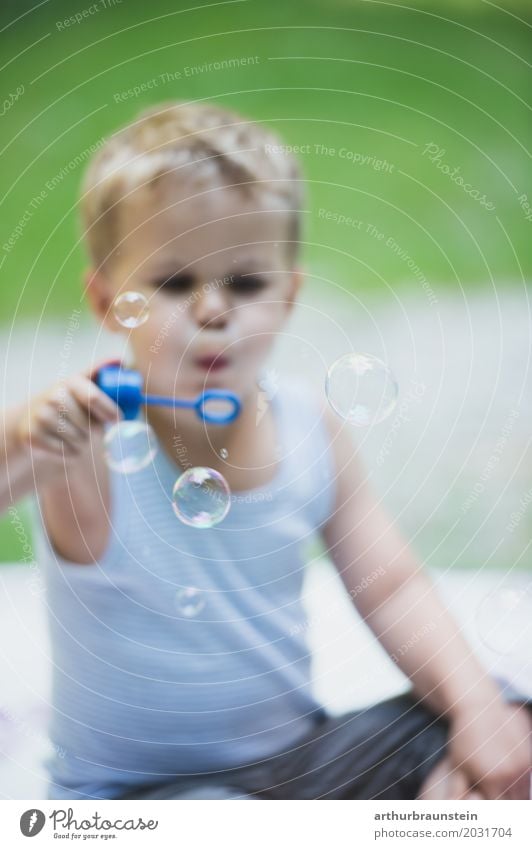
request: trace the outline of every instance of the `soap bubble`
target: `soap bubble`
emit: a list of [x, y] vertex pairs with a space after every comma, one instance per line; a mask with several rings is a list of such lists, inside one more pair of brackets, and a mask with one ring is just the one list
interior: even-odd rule
[[220, 451], [220, 455], [222, 459], [227, 459], [229, 455], [229, 453], [227, 449], [223, 448]]
[[198, 528], [209, 528], [221, 522], [227, 514], [230, 508], [230, 489], [223, 476], [215, 470], [207, 467], [195, 467], [187, 470], [177, 479], [173, 489], [173, 508], [176, 515], [183, 523]]
[[525, 657], [532, 640], [532, 593], [528, 590], [507, 586], [491, 591], [479, 605], [476, 612], [476, 626], [480, 638], [486, 646], [499, 654], [521, 654]]
[[149, 308], [147, 298], [141, 293], [133, 291], [127, 291], [120, 294], [115, 300], [113, 306], [113, 312], [116, 320], [124, 327], [130, 329], [138, 327], [146, 322], [149, 316]]
[[397, 403], [398, 387], [395, 377], [386, 364], [374, 356], [358, 352], [352, 352], [341, 357], [329, 368], [326, 380], [326, 395], [331, 407], [340, 417], [357, 426], [362, 427], [383, 421], [393, 410]]
[[179, 613], [186, 618], [192, 618], [197, 615], [205, 607], [205, 601], [202, 592], [194, 587], [186, 587], [178, 590], [176, 597], [176, 606]]
[[106, 431], [104, 438], [105, 457], [107, 464], [112, 470], [125, 474], [134, 473], [146, 467], [154, 458], [157, 452], [157, 446], [156, 437], [150, 425], [140, 421], [121, 421], [114, 424]]

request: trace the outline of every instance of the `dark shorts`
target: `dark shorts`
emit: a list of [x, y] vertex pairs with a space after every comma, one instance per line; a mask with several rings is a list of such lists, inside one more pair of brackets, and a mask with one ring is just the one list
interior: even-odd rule
[[[436, 716], [410, 692], [362, 709], [336, 716], [323, 715], [311, 733], [292, 748], [263, 761], [226, 770], [180, 778], [163, 784], [140, 787], [119, 798], [127, 799], [263, 799], [278, 800], [367, 799], [412, 800], [418, 797], [422, 782], [446, 752], [448, 725], [445, 719]], [[508, 701], [522, 701], [506, 695]]]

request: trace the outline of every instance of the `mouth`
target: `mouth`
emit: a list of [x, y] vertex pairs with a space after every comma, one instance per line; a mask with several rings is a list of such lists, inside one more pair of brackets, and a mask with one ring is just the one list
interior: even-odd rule
[[221, 354], [209, 354], [195, 359], [195, 364], [203, 370], [214, 371], [218, 371], [229, 366], [230, 362], [229, 358]]

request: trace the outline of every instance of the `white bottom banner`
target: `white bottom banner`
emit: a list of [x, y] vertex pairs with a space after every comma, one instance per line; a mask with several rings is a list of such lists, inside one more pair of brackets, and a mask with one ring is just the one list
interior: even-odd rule
[[531, 801], [462, 802], [294, 801], [270, 801], [269, 807], [249, 805], [250, 800], [86, 801], [23, 801], [8, 800], [0, 802], [0, 829], [3, 847], [28, 846], [28, 838], [35, 838], [35, 847], [56, 846], [66, 841], [100, 846], [102, 841], [119, 847], [168, 845], [210, 849], [220, 844], [236, 849], [287, 849], [291, 844], [306, 849], [364, 849], [368, 847], [430, 847], [449, 846], [458, 839], [462, 846], [514, 847], [518, 849], [531, 849]]

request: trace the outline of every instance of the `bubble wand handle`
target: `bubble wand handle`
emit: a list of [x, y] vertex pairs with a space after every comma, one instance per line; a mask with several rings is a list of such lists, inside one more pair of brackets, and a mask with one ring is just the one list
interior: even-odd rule
[[189, 408], [194, 408], [196, 404], [196, 400], [192, 400], [171, 398], [167, 396], [149, 395], [142, 395], [141, 398], [143, 404], [147, 404], [157, 406]]
[[[231, 392], [223, 390], [206, 390], [193, 400], [169, 398], [164, 396], [142, 395], [142, 403], [175, 408], [187, 408], [194, 409], [198, 417], [209, 423], [222, 424], [229, 423], [239, 416], [241, 409], [241, 403], [237, 395]], [[207, 406], [213, 402], [223, 402], [231, 407], [225, 412], [210, 412]]]

